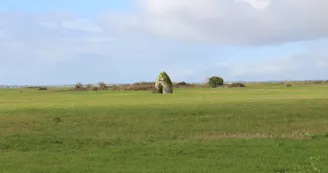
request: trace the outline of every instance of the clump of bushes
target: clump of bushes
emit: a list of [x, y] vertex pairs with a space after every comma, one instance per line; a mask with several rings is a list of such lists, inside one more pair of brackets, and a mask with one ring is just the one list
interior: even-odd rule
[[76, 91], [83, 91], [87, 90], [83, 85], [83, 84], [79, 82], [75, 84], [74, 89]]
[[135, 83], [131, 85], [130, 84], [127, 88], [127, 90], [142, 91], [149, 91], [153, 89], [155, 85], [155, 82], [141, 82], [139, 83]]
[[30, 89], [39, 89], [41, 87], [39, 86], [30, 86], [26, 88]]
[[86, 86], [84, 88], [83, 85], [81, 87], [81, 83], [77, 83], [79, 84], [76, 84], [74, 90], [79, 91], [98, 91], [99, 89], [99, 87], [95, 86], [94, 86], [91, 84], [84, 85]]
[[285, 86], [287, 87], [291, 87], [293, 85], [290, 83], [286, 83]]
[[216, 76], [211, 76], [213, 77], [209, 78], [208, 82], [208, 86], [212, 88], [217, 88], [215, 87], [223, 86], [224, 82], [224, 79], [220, 77]]
[[92, 90], [93, 87], [95, 87], [91, 84], [87, 84], [85, 87], [86, 90]]
[[155, 83], [156, 82], [138, 82], [140, 83], [128, 84], [117, 86], [116, 85], [115, 90], [125, 90], [142, 91], [150, 91], [154, 89]]
[[117, 91], [124, 90], [141, 91], [150, 91], [154, 89], [155, 83], [156, 82], [136, 82], [138, 83], [128, 84], [116, 85], [108, 86], [108, 90], [113, 90]]
[[321, 84], [328, 83], [328, 80], [308, 80], [304, 82], [307, 84]]
[[98, 83], [99, 87], [98, 89], [101, 90], [108, 90], [108, 86], [103, 82], [100, 82]]
[[242, 83], [231, 83], [233, 84], [228, 84], [223, 87], [225, 88], [237, 88], [246, 87], [246, 85]]
[[78, 91], [93, 91], [104, 90], [108, 90], [109, 88], [104, 82], [100, 82], [99, 81], [98, 86], [95, 86], [91, 84], [86, 84], [88, 85], [83, 86], [83, 84], [79, 82], [80, 83], [75, 84], [75, 85], [73, 90]]
[[38, 90], [48, 90], [48, 88], [46, 87], [39, 87]]
[[98, 87], [94, 86], [89, 89], [93, 91], [98, 91], [100, 89]]
[[234, 83], [230, 85], [233, 87], [238, 87], [238, 88], [242, 87], [246, 87], [245, 84], [241, 83]]
[[188, 88], [193, 87], [192, 84], [187, 83], [183, 81], [184, 82], [179, 82], [174, 84], [173, 87], [176, 88]]

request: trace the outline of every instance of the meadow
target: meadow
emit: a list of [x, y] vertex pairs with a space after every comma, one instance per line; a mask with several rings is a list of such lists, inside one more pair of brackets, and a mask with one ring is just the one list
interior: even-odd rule
[[168, 95], [152, 94], [148, 91], [61, 91], [57, 89], [50, 89], [46, 91], [39, 91], [35, 89], [0, 89], [0, 173], [7, 173], [165, 173], [268, 173], [272, 172], [279, 173], [328, 173], [328, 84], [297, 84], [289, 87], [279, 84], [253, 84], [243, 88], [179, 88], [174, 90], [174, 94]]

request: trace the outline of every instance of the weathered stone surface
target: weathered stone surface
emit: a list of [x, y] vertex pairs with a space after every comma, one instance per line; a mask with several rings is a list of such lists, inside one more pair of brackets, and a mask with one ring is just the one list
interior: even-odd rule
[[156, 93], [169, 94], [173, 93], [173, 86], [172, 82], [170, 78], [167, 74], [166, 72], [161, 72], [156, 81], [155, 86]]

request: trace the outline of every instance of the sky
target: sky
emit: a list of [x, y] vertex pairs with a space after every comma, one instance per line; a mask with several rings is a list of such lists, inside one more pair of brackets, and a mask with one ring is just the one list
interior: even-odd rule
[[108, 83], [130, 83], [144, 81], [155, 81], [161, 71], [166, 71], [173, 81], [202, 82], [212, 76], [219, 76], [228, 81], [308, 80], [328, 79], [328, 52], [326, 48], [328, 40], [328, 0], [322, 0], [96, 0], [92, 1], [80, 0], [14, 0], [6, 1], [2, 0], [0, 8], [0, 84], [13, 85], [20, 85], [29, 84], [34, 85], [88, 83], [97, 83], [102, 81]]

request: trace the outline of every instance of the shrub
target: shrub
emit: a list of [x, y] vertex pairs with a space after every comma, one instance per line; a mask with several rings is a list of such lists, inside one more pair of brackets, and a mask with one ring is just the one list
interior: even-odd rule
[[233, 87], [239, 87], [237, 88], [242, 87], [247, 87], [242, 83], [234, 83], [230, 85]]
[[155, 82], [137, 82], [131, 85], [150, 85], [154, 86], [155, 84]]
[[208, 83], [209, 87], [214, 88], [219, 87], [217, 86], [222, 86], [224, 84], [224, 80], [220, 77], [216, 76], [212, 76], [214, 77], [209, 78]]
[[155, 84], [154, 82], [139, 82], [141, 83], [128, 84], [118, 85], [114, 85], [109, 87], [110, 90], [114, 90], [118, 91], [125, 90], [142, 91], [147, 91], [151, 90], [150, 91], [154, 88]]
[[98, 84], [99, 86], [99, 90], [108, 90], [108, 86], [103, 82], [99, 82]]
[[36, 89], [41, 87], [39, 86], [30, 86], [26, 88], [30, 89]]
[[94, 87], [93, 86], [92, 84], [88, 84], [84, 87], [88, 90], [90, 90]]
[[285, 84], [286, 87], [291, 87], [293, 85], [290, 83]]
[[49, 90], [45, 87], [39, 87], [38, 90]]
[[126, 86], [125, 90], [129, 90], [140, 91], [145, 91], [152, 90], [154, 87], [154, 85], [147, 84], [141, 85], [133, 85], [135, 84]]
[[79, 83], [75, 84], [74, 90], [79, 91], [81, 91], [86, 90], [83, 85], [82, 83], [78, 82]]
[[192, 87], [192, 85], [187, 83], [183, 81], [184, 82], [181, 82], [174, 84], [174, 87], [177, 88], [183, 88], [190, 87], [188, 88]]
[[94, 86], [90, 89], [93, 91], [98, 91], [100, 89], [98, 87]]

